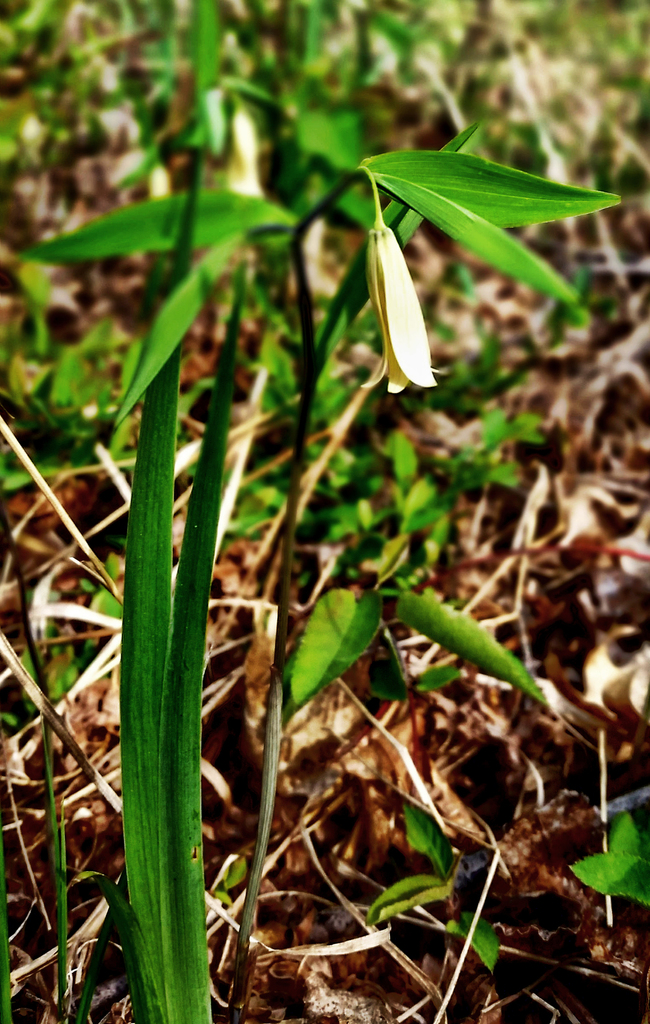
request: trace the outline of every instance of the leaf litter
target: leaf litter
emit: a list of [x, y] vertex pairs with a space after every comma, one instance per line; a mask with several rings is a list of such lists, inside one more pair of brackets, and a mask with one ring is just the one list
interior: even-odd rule
[[[594, 281], [590, 325], [553, 324], [547, 305], [464, 255], [475, 283], [467, 287], [455, 247], [432, 229], [420, 232], [408, 251], [435, 322], [433, 363], [478, 362], [489, 332], [498, 333], [502, 353], [486, 400], [465, 388], [465, 408], [402, 408], [385, 399], [376, 405], [377, 423], [402, 431], [421, 458], [456, 460], [486, 437], [479, 406], [487, 400], [509, 420], [525, 412], [538, 415], [542, 441], [506, 439], [504, 453], [519, 466], [517, 480], [466, 487], [455, 497], [453, 540], [425, 583], [493, 628], [538, 682], [550, 680], [556, 695], [547, 709], [393, 625], [409, 681], [417, 680], [427, 668], [453, 664], [461, 673], [440, 691], [410, 691], [409, 701], [371, 707], [372, 721], [334, 683], [291, 720], [285, 738], [280, 786], [255, 936], [274, 951], [316, 945], [317, 957], [259, 953], [249, 1013], [257, 1021], [435, 1020], [435, 990], [446, 991], [461, 953], [462, 938], [445, 934], [445, 923], [475, 910], [493, 848], [499, 849], [499, 866], [483, 910], [501, 942], [493, 976], [471, 948], [448, 1009], [449, 1021], [526, 1021], [610, 1019], [614, 1008], [634, 1019], [634, 995], [648, 957], [648, 910], [615, 898], [613, 929], [606, 924], [604, 899], [579, 883], [569, 866], [602, 848], [596, 731], [606, 729], [610, 799], [647, 785], [650, 748], [641, 722], [648, 679], [648, 464], [647, 211], [633, 202], [598, 217], [598, 232], [579, 222], [530, 233], [568, 275], [587, 267]], [[204, 720], [204, 832], [207, 891], [212, 893], [228, 856], [250, 857], [255, 834], [264, 684], [272, 628], [274, 561], [283, 512], [271, 503], [237, 536], [228, 533], [214, 575]], [[499, 29], [478, 19], [463, 26], [475, 43], [446, 75], [436, 119], [413, 123], [411, 103], [388, 77], [383, 87], [397, 110], [394, 145], [435, 145], [478, 71], [489, 69], [483, 99], [535, 132], [549, 171], [579, 156], [578, 137], [595, 147], [608, 117], [621, 126], [608, 148], [613, 173], [641, 158], [623, 88], [598, 89], [596, 63], [585, 65], [509, 35], [503, 60], [491, 54]], [[37, 1020], [52, 991], [54, 940], [36, 903], [19, 838], [27, 853], [39, 894], [52, 916], [54, 897], [42, 808], [43, 751], [38, 732], [23, 717], [6, 740], [4, 775], [9, 774], [19, 822], [5, 824], [14, 974], [22, 1016]], [[115, 185], [134, 154], [127, 113], [112, 128], [104, 156], [74, 158], [63, 182], [50, 170], [24, 174], [16, 184], [3, 261], [25, 246], [145, 195], [142, 188]], [[455, 891], [447, 900], [393, 919], [390, 934], [398, 959], [384, 943], [371, 951], [359, 942], [367, 908], [383, 888], [431, 867], [407, 842], [402, 800], [419, 800], [413, 771], [463, 859]], [[149, 258], [129, 257], [96, 267], [52, 269], [46, 322], [61, 345], [75, 345], [106, 316], [126, 338], [135, 333]], [[89, 784], [66, 748], [54, 743], [56, 801], [65, 799], [69, 879], [90, 865], [116, 878], [123, 865], [120, 818]], [[97, 590], [89, 573], [65, 560], [69, 534], [32, 490], [22, 488], [8, 502], [13, 525], [28, 516], [17, 538], [25, 575], [36, 581], [52, 565], [51, 598], [88, 608]], [[67, 728], [107, 783], [119, 790], [118, 665], [98, 666], [98, 677], [57, 704]], [[121, 502], [104, 465], [53, 480], [54, 491], [84, 533]], [[350, 417], [328, 426], [333, 443], [317, 468], [305, 473], [306, 514], [328, 507], [339, 469], [336, 459], [362, 440], [379, 446], [379, 427]], [[47, 614], [45, 657], [58, 645], [87, 670], [113, 636], [92, 623]], [[298, 548], [292, 643], [297, 644], [316, 594], [315, 566], [331, 565], [323, 587], [336, 586], [339, 567], [305, 533]], [[186, 337], [183, 379], [186, 394], [213, 370], [223, 334], [213, 310], [204, 311]], [[98, 930], [99, 904], [87, 883], [70, 887], [71, 967], [76, 972]], [[232, 972], [232, 930], [214, 911], [208, 915], [215, 1013], [222, 1013]], [[124, 973], [119, 950], [110, 946], [92, 1020], [129, 1021], [132, 1012], [118, 985]], [[9, 567], [2, 584], [2, 626], [21, 655], [20, 606]], [[254, 469], [279, 456], [291, 441], [280, 416], [262, 429]], [[371, 651], [344, 674], [351, 695], [368, 704]], [[3, 712], [25, 715], [15, 680], [3, 677]], [[265, 325], [252, 317], [242, 333], [245, 352], [255, 355]], [[523, 145], [487, 128], [488, 152]], [[240, 369], [238, 399], [245, 415], [253, 378]], [[330, 258], [335, 242], [324, 231], [313, 259]], [[375, 582], [369, 572], [351, 585], [357, 599]], [[236, 921], [244, 882], [238, 882], [227, 914]], [[356, 346], [341, 354], [337, 371], [344, 381]], [[204, 414], [199, 394], [188, 412], [188, 428]], [[20, 438], [39, 464], [37, 442], [26, 428]], [[548, 125], [540, 110], [563, 107], [567, 114]], [[185, 512], [179, 507], [175, 539], [178, 554]], [[517, 46], [535, 52], [539, 60], [519, 60]], [[97, 549], [103, 558], [113, 546], [100, 534]], [[395, 606], [387, 599], [383, 617], [390, 623]], [[3, 320], [18, 303], [3, 300]], [[392, 481], [379, 496], [388, 504]], [[118, 360], [107, 366], [116, 381]]]

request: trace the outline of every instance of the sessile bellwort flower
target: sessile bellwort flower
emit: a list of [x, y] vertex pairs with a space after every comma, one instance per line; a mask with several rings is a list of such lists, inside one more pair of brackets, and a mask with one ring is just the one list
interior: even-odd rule
[[370, 388], [378, 383], [388, 374], [388, 392], [400, 393], [410, 381], [422, 387], [432, 387], [437, 383], [433, 375], [428, 337], [420, 304], [404, 256], [394, 233], [384, 222], [374, 180], [371, 176], [376, 206], [376, 218], [374, 228], [370, 230], [367, 252], [366, 273], [370, 300], [378, 319], [383, 339], [383, 355], [377, 371], [361, 386]]

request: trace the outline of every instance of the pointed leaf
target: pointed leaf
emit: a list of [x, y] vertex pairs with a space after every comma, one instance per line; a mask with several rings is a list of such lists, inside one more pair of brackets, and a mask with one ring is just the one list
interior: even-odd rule
[[501, 165], [473, 154], [429, 151], [399, 151], [373, 157], [364, 163], [379, 180], [391, 179], [394, 190], [398, 191], [397, 181], [418, 185], [474, 213], [493, 224], [502, 227], [515, 227], [589, 213], [618, 204], [620, 197], [612, 194], [564, 184]]
[[384, 891], [371, 905], [367, 914], [367, 924], [372, 925], [380, 923], [415, 907], [429, 903], [442, 901], [449, 896], [453, 888], [453, 878], [443, 881], [435, 876], [423, 875], [416, 875], [399, 881]]
[[163, 1011], [161, 999], [156, 987], [155, 974], [141, 927], [133, 909], [115, 883], [101, 873], [85, 872], [78, 877], [95, 880], [108, 903], [120, 936], [129, 983], [129, 987], [135, 1020], [142, 1024], [161, 1024], [167, 1020]]
[[189, 504], [173, 602], [171, 632], [161, 694], [160, 735], [161, 760], [159, 770], [161, 916], [167, 1005], [170, 1019], [177, 1024], [204, 1024], [211, 1019], [205, 916], [201, 813], [201, 696], [203, 682], [207, 613], [222, 489], [223, 470], [232, 401], [235, 358], [244, 293], [244, 266], [235, 277], [233, 307], [214, 385], [207, 422]]
[[453, 866], [453, 851], [449, 841], [435, 821], [428, 814], [416, 807], [408, 804], [403, 804], [405, 818], [407, 841], [414, 849], [428, 857], [431, 861], [434, 868], [441, 879], [446, 879], [449, 875]]
[[[348, 327], [362, 309], [369, 298], [366, 280], [366, 253], [367, 245], [364, 244], [356, 256], [338, 291], [332, 300], [325, 319], [318, 330], [316, 338], [316, 368], [317, 374], [321, 372], [327, 360]], [[402, 249], [415, 232], [423, 218], [402, 203], [393, 201], [384, 212], [385, 224], [394, 231]], [[447, 143], [443, 150], [454, 152], [467, 143], [479, 126], [476, 122]]]
[[402, 621], [447, 649], [475, 665], [485, 673], [508, 682], [545, 704], [544, 696], [522, 663], [499, 643], [473, 619], [439, 602], [430, 588], [422, 594], [408, 593], [400, 597], [397, 606], [397, 614]]
[[132, 409], [186, 333], [210, 295], [216, 279], [224, 270], [237, 242], [232, 240], [212, 249], [190, 273], [184, 278], [167, 299], [158, 313], [143, 347], [139, 362], [117, 417], [116, 425], [120, 424]]
[[422, 673], [416, 687], [419, 692], [429, 692], [437, 690], [460, 677], [460, 671], [452, 666], [433, 666]]
[[632, 854], [619, 852], [615, 853], [610, 852], [590, 856], [573, 865], [572, 870], [583, 883], [601, 893], [623, 897], [650, 908], [650, 860], [639, 857]]
[[612, 823], [609, 838], [609, 849], [612, 854], [625, 853], [643, 857], [643, 846], [641, 837], [631, 814], [625, 811], [624, 813], [617, 814]]
[[573, 303], [578, 299], [575, 291], [544, 261], [529, 250], [513, 236], [469, 210], [431, 190], [405, 180], [377, 173], [375, 177], [378, 185], [392, 196], [400, 200], [439, 227], [452, 238], [503, 273], [513, 277], [543, 293], [568, 303]]
[[[186, 201], [186, 194], [178, 194], [173, 196], [134, 204], [97, 219], [73, 232], [67, 233], [39, 244], [22, 255], [26, 259], [49, 263], [61, 263], [99, 259], [139, 252], [172, 250], [176, 244], [182, 214]], [[292, 224], [294, 216], [282, 208], [265, 200], [222, 191], [204, 191], [200, 192], [198, 199], [193, 242], [195, 248], [214, 245], [243, 235], [248, 229], [267, 222]]]
[[376, 591], [366, 591], [357, 604], [352, 591], [335, 589], [330, 591], [318, 601], [313, 611], [294, 662], [291, 678], [291, 694], [296, 705], [303, 705], [328, 684], [347, 670], [365, 650], [378, 629], [381, 612], [381, 598]]
[[[493, 973], [499, 954], [499, 940], [493, 927], [484, 918], [479, 918], [472, 939], [471, 945], [486, 967]], [[469, 932], [474, 915], [470, 912], [462, 912], [459, 921], [452, 920], [447, 923], [447, 932], [451, 934], [466, 938]]]

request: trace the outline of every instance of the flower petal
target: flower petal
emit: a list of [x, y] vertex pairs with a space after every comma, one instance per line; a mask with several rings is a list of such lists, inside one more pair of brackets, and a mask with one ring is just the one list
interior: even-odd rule
[[420, 304], [405, 259], [393, 232], [388, 228], [377, 240], [378, 261], [383, 271], [384, 299], [384, 314], [389, 336], [389, 345], [402, 372], [408, 379], [423, 387], [435, 386], [436, 382], [431, 369], [431, 357], [427, 333]]

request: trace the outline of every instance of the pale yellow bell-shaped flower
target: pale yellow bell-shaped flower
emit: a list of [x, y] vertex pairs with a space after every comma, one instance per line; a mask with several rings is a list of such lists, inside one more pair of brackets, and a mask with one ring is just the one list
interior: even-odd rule
[[393, 231], [385, 225], [378, 205], [375, 227], [370, 232], [367, 252], [366, 271], [370, 299], [379, 321], [383, 340], [383, 357], [377, 370], [363, 386], [372, 387], [388, 374], [388, 392], [400, 393], [410, 381], [424, 388], [438, 384], [433, 376], [428, 338], [421, 308], [404, 256]]
[[241, 107], [235, 111], [231, 126], [232, 138], [230, 155], [227, 167], [227, 177], [229, 189], [243, 195], [258, 197], [262, 197], [263, 193], [258, 174], [258, 145], [256, 129], [253, 118]]

